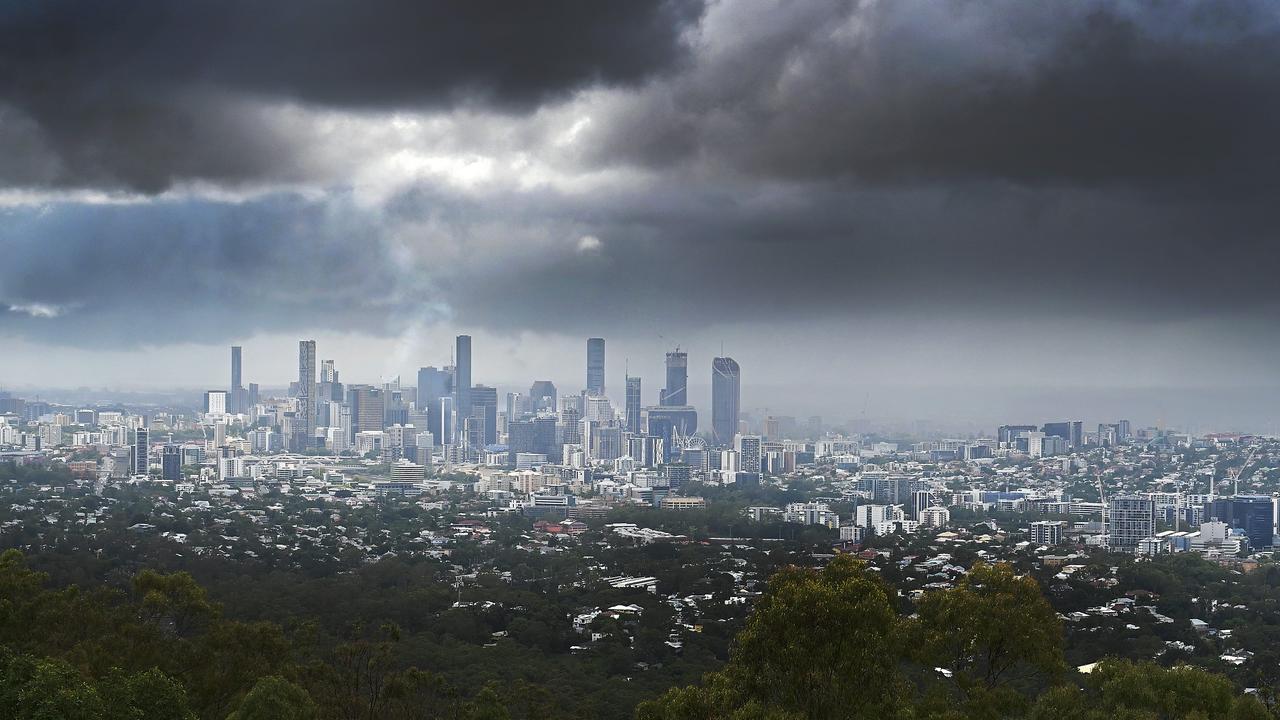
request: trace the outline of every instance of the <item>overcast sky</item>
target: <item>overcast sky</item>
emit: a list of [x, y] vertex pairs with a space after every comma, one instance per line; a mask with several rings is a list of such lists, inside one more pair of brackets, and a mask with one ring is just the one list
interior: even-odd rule
[[227, 344], [244, 344], [246, 380], [281, 385], [296, 374], [296, 340], [315, 336], [349, 381], [375, 381], [447, 361], [455, 332], [475, 335], [475, 381], [517, 388], [544, 376], [573, 391], [584, 383], [585, 336], [607, 337], [610, 389], [620, 390], [624, 362], [646, 379], [646, 401], [656, 398], [664, 349], [689, 348], [693, 384], [708, 384], [711, 357], [723, 350], [743, 365], [744, 405], [799, 415], [924, 417], [1037, 421], [1064, 415], [1267, 425], [1280, 418], [1277, 404], [1280, 126], [1280, 6], [1273, 2], [960, 1], [389, 2], [202, 0], [94, 3], [49, 1], [0, 4], [0, 387], [200, 387], [227, 383]]

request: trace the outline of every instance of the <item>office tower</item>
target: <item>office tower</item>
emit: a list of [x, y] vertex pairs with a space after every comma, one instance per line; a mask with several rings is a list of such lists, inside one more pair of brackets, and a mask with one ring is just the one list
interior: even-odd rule
[[348, 388], [348, 403], [351, 408], [351, 436], [353, 440], [359, 432], [381, 431], [384, 427], [385, 415], [384, 397], [382, 390], [369, 385], [353, 385]]
[[439, 369], [433, 366], [419, 368], [416, 406], [427, 413], [427, 430], [433, 434], [436, 445], [446, 445], [452, 443], [452, 438], [443, 435], [440, 399], [450, 394], [450, 372], [445, 369]]
[[456, 414], [453, 395], [447, 395], [440, 398], [439, 402], [440, 434], [440, 445], [445, 448], [454, 444], [457, 434], [456, 423]]
[[148, 456], [149, 452], [149, 430], [144, 427], [139, 427], [135, 432], [134, 455], [134, 466], [132, 469], [134, 474], [140, 474], [144, 475], [148, 473], [149, 460]]
[[740, 412], [740, 367], [736, 361], [728, 357], [718, 357], [713, 359], [712, 368], [712, 420], [713, 444], [717, 447], [729, 447], [738, 431]]
[[506, 414], [508, 423], [519, 418], [526, 413], [525, 406], [526, 406], [524, 396], [518, 392], [508, 392], [506, 396]]
[[250, 383], [248, 387], [248, 402], [250, 407], [256, 406], [259, 401], [259, 385], [256, 383]]
[[998, 428], [997, 433], [997, 439], [998, 443], [1008, 445], [1013, 444], [1020, 433], [1027, 432], [1037, 431], [1037, 426], [1031, 425], [1003, 425]]
[[1209, 519], [1226, 523], [1228, 528], [1241, 530], [1248, 538], [1251, 549], [1260, 549], [1272, 547], [1274, 543], [1274, 522], [1273, 499], [1270, 495], [1234, 495], [1236, 496], [1215, 498], [1204, 506], [1204, 516]]
[[508, 430], [508, 443], [509, 459], [513, 464], [518, 453], [534, 453], [553, 458], [561, 454], [556, 442], [556, 418], [545, 416], [509, 422]]
[[1116, 434], [1116, 442], [1122, 444], [1127, 444], [1131, 436], [1130, 421], [1126, 420], [1120, 420], [1115, 424]]
[[483, 433], [483, 440], [477, 444], [472, 445], [476, 448], [480, 448], [497, 442], [497, 413], [498, 401], [496, 388], [483, 385], [475, 385], [471, 390], [472, 418], [479, 423]]
[[204, 412], [207, 414], [216, 414], [220, 415], [228, 413], [228, 392], [220, 390], [211, 390], [204, 393]]
[[529, 397], [531, 411], [536, 414], [545, 411], [556, 412], [558, 408], [557, 397], [557, 390], [554, 384], [548, 380], [540, 380], [534, 382], [531, 387]]
[[641, 378], [628, 376], [625, 381], [626, 393], [625, 416], [626, 429], [633, 434], [641, 432], [641, 409], [642, 405], [641, 398]]
[[297, 452], [309, 447], [314, 441], [315, 430], [316, 382], [316, 341], [312, 340], [299, 341], [299, 374], [297, 400], [295, 415], [294, 440], [291, 450]]
[[471, 398], [472, 388], [471, 366], [472, 356], [471, 337], [467, 335], [458, 335], [456, 339], [454, 373], [454, 409], [458, 418], [464, 419], [472, 417], [472, 402]]
[[599, 396], [586, 396], [584, 406], [582, 417], [596, 422], [602, 424], [613, 424], [615, 417], [614, 411], [607, 397]]
[[182, 460], [181, 453], [181, 448], [176, 445], [170, 444], [164, 446], [162, 457], [162, 478], [167, 481], [178, 481], [182, 480], [181, 473]]
[[244, 403], [244, 389], [242, 383], [242, 346], [231, 346], [231, 382], [229, 390], [230, 412], [236, 414], [245, 412]]
[[605, 394], [605, 339], [596, 337], [587, 339], [587, 375], [586, 390], [588, 395], [595, 396], [601, 396]]
[[1109, 549], [1115, 550], [1134, 551], [1141, 540], [1155, 535], [1155, 502], [1151, 498], [1137, 495], [1121, 495], [1110, 498], [1109, 502], [1107, 524]]
[[335, 361], [331, 359], [322, 360], [320, 378], [321, 382], [333, 383], [337, 382], [338, 373], [335, 366]]
[[759, 476], [762, 469], [762, 440], [759, 436], [738, 434], [735, 438], [735, 450], [737, 454], [739, 467], [741, 472]]
[[1079, 421], [1064, 422], [1046, 423], [1040, 430], [1047, 436], [1061, 437], [1072, 450], [1083, 446], [1083, 423]]
[[687, 353], [680, 352], [678, 349], [666, 354], [666, 385], [661, 392], [659, 404], [663, 406], [687, 406]]

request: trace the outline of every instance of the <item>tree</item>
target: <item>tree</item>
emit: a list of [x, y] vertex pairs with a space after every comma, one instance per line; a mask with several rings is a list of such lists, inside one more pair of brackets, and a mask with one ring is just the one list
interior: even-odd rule
[[908, 634], [912, 656], [926, 667], [946, 670], [972, 716], [1009, 714], [1026, 704], [1018, 690], [1037, 690], [1036, 683], [1056, 677], [1064, 670], [1061, 624], [1033, 577], [1016, 575], [1010, 566], [977, 564], [954, 588], [926, 593], [917, 604], [918, 618], [910, 624]]
[[236, 710], [229, 715], [227, 720], [312, 720], [317, 717], [317, 708], [311, 697], [304, 689], [280, 676], [267, 676], [258, 681], [240, 702]]
[[644, 705], [637, 714], [646, 720], [681, 720], [708, 717], [882, 718], [893, 716], [904, 690], [896, 649], [897, 620], [887, 587], [860, 562], [845, 555], [834, 560], [822, 571], [789, 567], [774, 575], [738, 639], [725, 670], [707, 676], [703, 687], [672, 690], [658, 701]]

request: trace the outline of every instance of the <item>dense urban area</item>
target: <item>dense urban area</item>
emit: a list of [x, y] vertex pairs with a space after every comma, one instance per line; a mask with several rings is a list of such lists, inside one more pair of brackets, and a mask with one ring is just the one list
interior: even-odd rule
[[[932, 601], [1009, 583], [1013, 614], [1032, 618], [1038, 602], [1052, 662], [1030, 653], [1010, 663], [1038, 672], [1017, 681], [1023, 705], [998, 695], [989, 667], [985, 694], [976, 694], [959, 654], [930, 657], [904, 683], [916, 687], [915, 717], [944, 717], [949, 692], [969, 703], [966, 717], [1003, 717], [1069, 700], [1033, 692], [1094, 677], [1158, 684], [1157, 668], [1194, 665], [1223, 698], [1242, 697], [1232, 713], [1268, 712], [1280, 682], [1280, 568], [1272, 561], [1280, 481], [1280, 440], [1239, 434], [1199, 436], [1117, 420], [1086, 430], [1080, 420], [1001, 426], [989, 437], [900, 437], [784, 417], [749, 418], [739, 408], [741, 370], [730, 357], [712, 360], [712, 429], [698, 430], [696, 409], [686, 405], [687, 355], [672, 351], [658, 405], [641, 406], [639, 378], [627, 378], [624, 411], [615, 412], [604, 389], [604, 340], [587, 341], [587, 389], [566, 395], [544, 380], [498, 406], [496, 389], [470, 382], [470, 338], [459, 336], [453, 367], [421, 369], [416, 386], [343, 384], [332, 361], [315, 362], [315, 343], [300, 343], [299, 381], [275, 394], [241, 384], [241, 350], [233, 347], [230, 387], [205, 392], [202, 407], [78, 406], [0, 395], [0, 591], [1, 662], [15, 668], [41, 654], [59, 658], [45, 684], [79, 671], [103, 685], [84, 689], [108, 705], [122, 694], [183, 693], [181, 717], [253, 717], [253, 701], [296, 706], [300, 717], [627, 717], [724, 717], [711, 700], [681, 696], [731, 682], [755, 641], [779, 649], [803, 638], [803, 611], [774, 628], [762, 628], [788, 577], [797, 583], [860, 582], [883, 593], [890, 615], [925, 624]], [[898, 690], [859, 706], [905, 705]], [[800, 717], [830, 717], [829, 710], [793, 708]]]

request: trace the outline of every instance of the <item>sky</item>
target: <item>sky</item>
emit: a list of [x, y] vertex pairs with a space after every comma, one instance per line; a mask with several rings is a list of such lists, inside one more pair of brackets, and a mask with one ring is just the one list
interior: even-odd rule
[[665, 350], [689, 350], [694, 403], [704, 403], [712, 356], [727, 353], [743, 366], [744, 407], [800, 416], [933, 418], [960, 423], [1037, 422], [1068, 416], [1260, 429], [1279, 424], [1277, 246], [1280, 97], [1280, 4], [1242, 1], [802, 0], [443, 2], [303, 0], [79, 3], [22, 1], [0, 4], [0, 386], [10, 388], [215, 388], [227, 383], [227, 345], [245, 345], [245, 380], [280, 386], [296, 375], [296, 340], [313, 337], [349, 380], [375, 382], [447, 362], [455, 333], [475, 336], [475, 381], [516, 389], [544, 377], [573, 392], [584, 384], [585, 337], [607, 337], [609, 384], [619, 397], [625, 369], [646, 378], [646, 398], [656, 398]]

